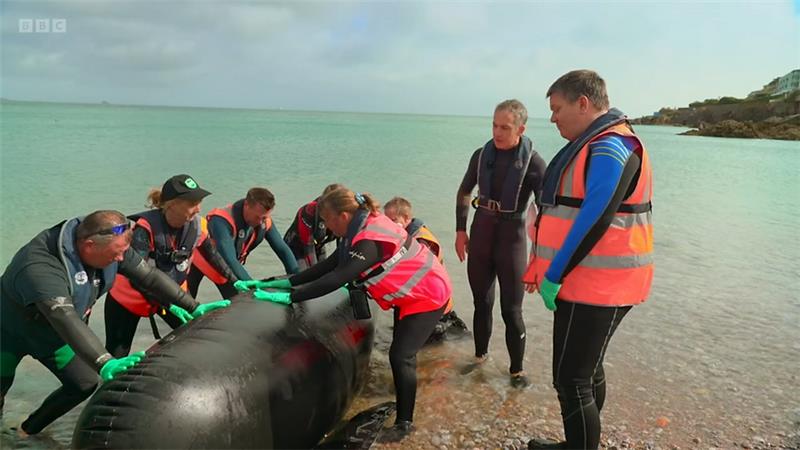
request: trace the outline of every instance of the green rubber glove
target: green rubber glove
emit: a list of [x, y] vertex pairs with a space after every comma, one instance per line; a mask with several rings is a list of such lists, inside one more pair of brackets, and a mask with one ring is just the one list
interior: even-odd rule
[[225, 308], [230, 306], [231, 302], [230, 300], [225, 299], [223, 300], [217, 301], [204, 304], [200, 304], [190, 315], [195, 319], [211, 311], [218, 309]]
[[126, 371], [138, 363], [145, 355], [145, 351], [141, 351], [122, 358], [112, 359], [105, 363], [100, 370], [100, 375], [104, 381], [110, 381], [117, 375]]
[[169, 311], [179, 319], [184, 324], [193, 319], [193, 315], [181, 307], [175, 304], [173, 304], [169, 307]]
[[548, 310], [552, 311], [556, 311], [556, 306], [555, 301], [558, 293], [561, 287], [561, 284], [557, 284], [550, 281], [545, 277], [539, 287], [539, 291], [542, 298], [545, 306]]
[[257, 287], [255, 284], [259, 282], [258, 280], [237, 280], [233, 285], [235, 289], [239, 292], [246, 292]]
[[253, 292], [253, 295], [257, 300], [266, 301], [288, 305], [292, 303], [290, 297], [290, 292], [268, 292], [258, 289]]
[[264, 281], [260, 282], [258, 288], [264, 288], [283, 289], [290, 290], [292, 287], [292, 285], [288, 278], [279, 279]]
[[253, 289], [273, 288], [274, 289], [291, 289], [292, 286], [287, 277], [286, 279], [266, 280], [240, 280], [234, 283], [234, 287], [240, 292], [246, 292]]

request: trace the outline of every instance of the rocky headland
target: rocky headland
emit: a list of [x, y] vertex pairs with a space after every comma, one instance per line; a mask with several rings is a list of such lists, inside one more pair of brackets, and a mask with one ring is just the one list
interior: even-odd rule
[[780, 98], [775, 98], [768, 95], [758, 95], [742, 99], [727, 97], [691, 103], [688, 107], [674, 108], [663, 108], [654, 114], [631, 120], [633, 124], [682, 126], [694, 128], [681, 134], [687, 135], [788, 140], [800, 140], [800, 89]]

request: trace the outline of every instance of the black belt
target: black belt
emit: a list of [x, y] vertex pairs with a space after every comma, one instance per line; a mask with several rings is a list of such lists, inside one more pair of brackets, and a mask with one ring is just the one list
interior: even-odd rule
[[[650, 201], [645, 203], [637, 204], [621, 204], [617, 210], [617, 212], [628, 213], [642, 213], [652, 211], [652, 205]], [[576, 208], [581, 208], [583, 200], [581, 199], [572, 197], [556, 196], [556, 204]]]
[[494, 217], [505, 220], [522, 220], [525, 216], [525, 212], [503, 212], [490, 210], [479, 206], [476, 210], [476, 214]]

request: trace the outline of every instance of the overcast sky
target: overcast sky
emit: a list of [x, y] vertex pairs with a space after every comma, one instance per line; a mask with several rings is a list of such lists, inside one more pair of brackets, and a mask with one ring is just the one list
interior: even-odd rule
[[[524, 101], [533, 117], [547, 117], [546, 89], [558, 76], [574, 68], [592, 68], [607, 80], [611, 103], [633, 116], [648, 114], [664, 106], [683, 106], [694, 100], [730, 95], [739, 97], [800, 66], [800, 0], [731, 2], [582, 2], [389, 1], [373, 2], [329, 1], [260, 2], [195, 0], [137, 1], [2, 1], [2, 97], [24, 100], [223, 107], [474, 115], [487, 116], [498, 101], [514, 97]], [[65, 32], [20, 32], [25, 19], [65, 19]]]

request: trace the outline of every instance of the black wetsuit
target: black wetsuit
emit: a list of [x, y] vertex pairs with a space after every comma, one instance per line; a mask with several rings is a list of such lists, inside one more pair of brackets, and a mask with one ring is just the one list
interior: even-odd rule
[[[104, 317], [106, 333], [106, 348], [114, 358], [118, 358], [129, 355], [132, 343], [139, 322], [140, 316], [129, 311], [109, 292], [104, 303]], [[201, 245], [197, 247], [204, 257], [223, 275], [229, 280], [238, 280], [219, 254], [209, 239], [205, 239]], [[143, 259], [147, 260], [157, 256], [150, 249], [150, 233], [143, 227], [136, 227], [133, 231], [131, 246]], [[160, 308], [157, 314], [173, 329], [183, 324], [181, 320], [165, 308]], [[167, 227], [170, 238], [173, 242], [180, 242], [179, 236], [181, 229]]]
[[[17, 365], [24, 356], [31, 355], [48, 368], [61, 381], [62, 386], [48, 396], [39, 408], [22, 423], [21, 428], [29, 434], [37, 433], [91, 395], [99, 381], [98, 372], [112, 357], [83, 320], [88, 320], [88, 314], [81, 318], [73, 305], [66, 270], [59, 256], [58, 239], [62, 223], [39, 234], [17, 252], [0, 279], [0, 385], [3, 400], [13, 383]], [[199, 305], [163, 273], [146, 264], [132, 249], [128, 249], [118, 267], [118, 272], [139, 283], [143, 288], [156, 293], [168, 303], [175, 303], [191, 312]], [[86, 280], [94, 285], [94, 294], [101, 292], [99, 270], [86, 267]]]
[[[395, 307], [394, 318], [393, 339], [389, 353], [396, 393], [397, 407], [396, 422], [412, 421], [415, 402], [417, 381], [416, 372], [416, 354], [430, 335], [447, 306], [446, 303], [440, 310], [411, 314], [399, 320], [399, 310]], [[393, 255], [385, 253], [381, 242], [364, 239], [357, 242], [351, 249], [345, 263], [339, 264], [340, 247], [328, 258], [314, 266], [289, 278], [295, 288], [291, 295], [292, 302], [302, 302], [321, 296], [359, 278], [361, 273], [378, 263], [388, 259]]]
[[[603, 362], [607, 347], [617, 327], [633, 306], [599, 306], [557, 299], [553, 328], [553, 382], [558, 394], [567, 444], [567, 448], [595, 449], [599, 447], [601, 430], [600, 413], [605, 402], [606, 384]], [[614, 187], [608, 199], [602, 198], [600, 202], [605, 208], [578, 245], [574, 254], [570, 257], [558, 283], [590, 252], [609, 228], [620, 205], [632, 193], [639, 175], [641, 160], [631, 149], [624, 161], [620, 159], [618, 171], [612, 176], [609, 172], [601, 173], [603, 182], [609, 183]], [[596, 170], [602, 166], [595, 158], [593, 166]], [[584, 199], [584, 208], [592, 200]], [[592, 166], [588, 174], [592, 176]]]
[[304, 270], [318, 263], [326, 258], [326, 244], [335, 240], [333, 233], [325, 227], [324, 223], [319, 216], [317, 205], [318, 199], [313, 202], [303, 205], [298, 211], [293, 221], [284, 235], [284, 240], [291, 250], [297, 262], [299, 270]]
[[[475, 342], [475, 356], [481, 357], [487, 354], [492, 328], [492, 310], [494, 302], [494, 280], [499, 280], [501, 310], [506, 329], [505, 339], [510, 358], [510, 373], [522, 372], [525, 346], [525, 327], [521, 312], [524, 289], [522, 278], [527, 261], [527, 249], [525, 229], [525, 213], [531, 194], [539, 195], [546, 165], [543, 159], [534, 151], [531, 156], [518, 198], [516, 213], [499, 214], [480, 208], [476, 210], [470, 230], [467, 267], [475, 308], [473, 320], [473, 330]], [[457, 194], [456, 219], [456, 230], [465, 232], [471, 194], [478, 181], [478, 162], [482, 148], [478, 148], [473, 154]], [[516, 159], [517, 150], [497, 151], [492, 174], [492, 199], [499, 201], [509, 169]]]

